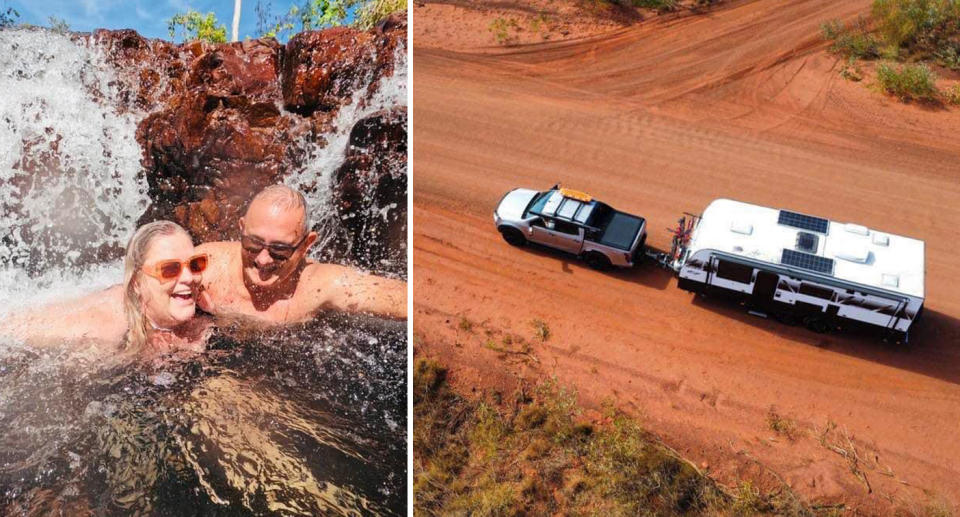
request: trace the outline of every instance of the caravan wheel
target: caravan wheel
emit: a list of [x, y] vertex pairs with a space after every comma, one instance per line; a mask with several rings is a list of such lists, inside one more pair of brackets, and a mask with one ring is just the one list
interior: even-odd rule
[[791, 326], [795, 326], [800, 323], [800, 319], [796, 315], [791, 312], [787, 311], [782, 311], [774, 314], [775, 319], [781, 323], [785, 325]]

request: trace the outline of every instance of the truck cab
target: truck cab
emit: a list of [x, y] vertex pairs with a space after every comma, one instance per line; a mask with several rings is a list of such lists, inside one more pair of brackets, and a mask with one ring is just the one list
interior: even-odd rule
[[556, 186], [546, 191], [537, 191], [526, 189], [516, 189], [507, 193], [502, 199], [494, 213], [494, 221], [506, 242], [517, 247], [532, 242], [582, 257], [594, 269], [604, 269], [612, 265], [631, 268], [643, 254], [646, 235], [646, 224], [643, 218], [618, 211], [582, 192]]

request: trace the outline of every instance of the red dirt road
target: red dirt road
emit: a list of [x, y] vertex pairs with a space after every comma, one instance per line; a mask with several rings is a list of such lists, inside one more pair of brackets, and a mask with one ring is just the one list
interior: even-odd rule
[[[960, 492], [960, 206], [960, 109], [903, 104], [837, 74], [842, 62], [826, 53], [817, 28], [822, 21], [868, 12], [869, 1], [802, 0], [730, 2], [706, 14], [647, 22], [634, 28], [586, 40], [521, 47], [490, 55], [414, 47], [414, 329], [418, 350], [446, 361], [460, 390], [501, 388], [517, 377], [558, 379], [577, 388], [588, 406], [608, 399], [638, 415], [647, 427], [723, 481], [744, 478], [766, 482], [779, 476], [811, 501], [841, 501], [866, 514], [884, 514], [898, 508], [917, 513], [937, 505], [957, 510]], [[597, 273], [573, 258], [541, 250], [507, 246], [493, 227], [491, 212], [502, 195], [513, 187], [546, 188], [558, 181], [649, 219], [651, 247], [667, 249], [670, 227], [684, 211], [699, 212], [714, 198], [726, 197], [858, 223], [927, 241], [926, 319], [905, 349], [856, 335], [821, 335], [748, 315], [726, 302], [698, 299], [677, 288], [673, 276], [647, 263], [631, 271]], [[484, 346], [486, 330], [532, 336], [532, 319], [545, 320], [552, 336], [533, 347], [539, 363], [506, 360]], [[770, 429], [770, 408], [796, 427], [793, 440]], [[457, 327], [462, 316], [477, 324], [470, 332]]]

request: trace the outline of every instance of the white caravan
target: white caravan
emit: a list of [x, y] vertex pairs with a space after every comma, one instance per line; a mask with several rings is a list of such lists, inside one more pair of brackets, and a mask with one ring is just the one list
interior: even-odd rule
[[678, 287], [692, 292], [721, 295], [737, 299], [753, 310], [791, 324], [800, 323], [817, 332], [856, 326], [880, 331], [884, 337], [906, 342], [911, 328], [921, 315], [924, 301], [924, 242], [864, 227], [726, 199], [712, 201], [701, 216], [681, 219], [670, 255], [664, 259], [678, 274]]

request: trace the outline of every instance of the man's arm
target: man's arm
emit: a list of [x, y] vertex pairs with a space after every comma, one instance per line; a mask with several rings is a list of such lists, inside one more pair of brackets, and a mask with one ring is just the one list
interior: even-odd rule
[[404, 281], [367, 274], [352, 268], [331, 264], [313, 264], [305, 270], [302, 279], [302, 290], [298, 288], [298, 304], [304, 304], [306, 309], [312, 313], [323, 310], [334, 310], [351, 313], [366, 313], [392, 319], [402, 320], [407, 318], [407, 285]]

